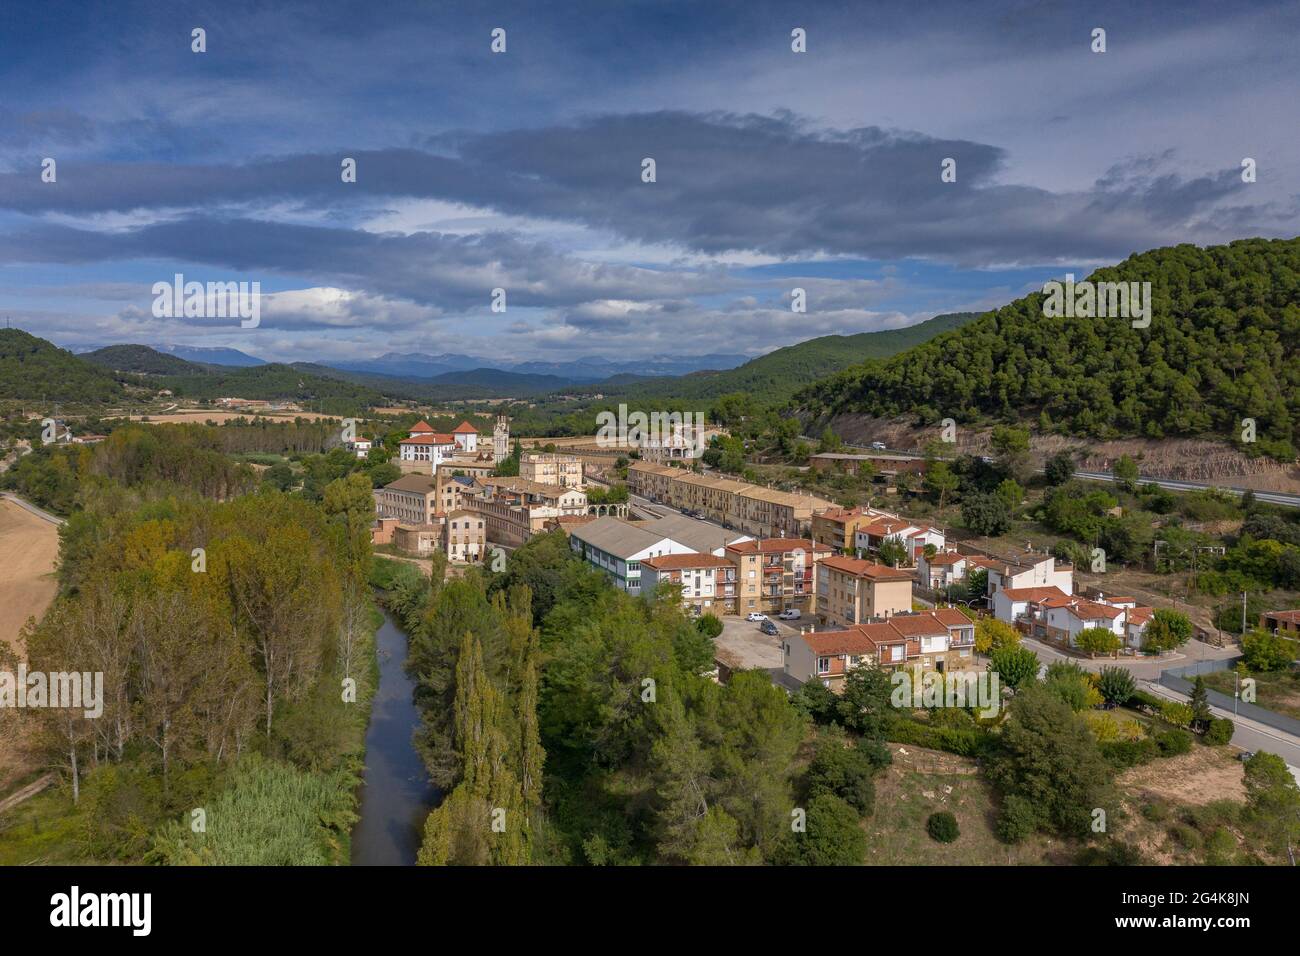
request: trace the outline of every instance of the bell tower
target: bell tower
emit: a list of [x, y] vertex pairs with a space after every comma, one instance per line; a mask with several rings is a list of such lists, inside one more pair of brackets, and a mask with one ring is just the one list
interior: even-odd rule
[[509, 439], [509, 419], [503, 415], [499, 415], [496, 419], [493, 436], [493, 453], [494, 463], [498, 464], [510, 456]]

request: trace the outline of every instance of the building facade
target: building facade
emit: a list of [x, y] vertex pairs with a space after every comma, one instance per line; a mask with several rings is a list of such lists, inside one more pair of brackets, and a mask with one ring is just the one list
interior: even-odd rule
[[897, 614], [911, 612], [913, 576], [907, 571], [841, 555], [831, 555], [817, 563], [817, 618], [824, 627], [846, 627], [869, 622], [875, 619], [887, 619]]

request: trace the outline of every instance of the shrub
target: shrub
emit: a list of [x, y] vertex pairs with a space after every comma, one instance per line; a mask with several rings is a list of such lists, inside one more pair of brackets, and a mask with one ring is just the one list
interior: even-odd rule
[[1235, 726], [1232, 720], [1225, 718], [1211, 718], [1203, 738], [1204, 742], [1209, 745], [1225, 745], [1229, 743], [1235, 731]]
[[1148, 738], [1136, 741], [1126, 740], [1106, 742], [1098, 745], [1103, 757], [1116, 770], [1123, 770], [1148, 763], [1160, 754], [1155, 740]]
[[959, 828], [956, 818], [951, 812], [941, 811], [932, 814], [928, 817], [926, 828], [931, 838], [941, 843], [952, 843], [959, 837]]
[[1169, 831], [1169, 835], [1179, 844], [1186, 849], [1195, 850], [1202, 846], [1203, 840], [1200, 832], [1190, 825], [1182, 824], [1175, 824]]
[[991, 735], [987, 731], [976, 728], [957, 728], [927, 725], [916, 721], [904, 719], [894, 722], [887, 731], [888, 739], [895, 742], [944, 751], [968, 757], [977, 757], [985, 753], [991, 742]]
[[1178, 728], [1185, 728], [1191, 725], [1193, 718], [1192, 708], [1188, 705], [1173, 701], [1165, 701], [1161, 708], [1160, 716], [1168, 723]]
[[700, 633], [710, 638], [716, 638], [723, 632], [723, 625], [720, 619], [713, 614], [705, 613], [696, 622], [696, 626]]
[[1162, 822], [1169, 818], [1169, 809], [1166, 804], [1159, 802], [1152, 802], [1143, 806], [1141, 811], [1144, 818], [1152, 822]]
[[1076, 859], [1077, 865], [1088, 866], [1138, 866], [1146, 863], [1136, 847], [1112, 839], [1099, 846], [1090, 846], [1085, 848]]
[[1174, 729], [1166, 732], [1157, 734], [1154, 739], [1162, 757], [1169, 757], [1185, 754], [1191, 751], [1193, 743], [1193, 736], [1185, 730], [1179, 729]]
[[818, 746], [806, 776], [809, 797], [829, 794], [839, 797], [851, 806], [862, 816], [869, 816], [873, 812], [875, 795], [872, 777], [875, 769], [868, 755], [861, 750], [845, 746], [844, 734], [829, 734]]
[[1125, 668], [1116, 666], [1108, 666], [1101, 669], [1097, 679], [1097, 687], [1106, 703], [1112, 706], [1122, 706], [1135, 696], [1136, 690], [1135, 682], [1131, 673]]
[[1150, 693], [1142, 690], [1136, 690], [1127, 702], [1129, 706], [1151, 716], [1159, 716], [1165, 700]]
[[1029, 800], [1013, 794], [1007, 797], [998, 818], [995, 829], [998, 837], [1006, 843], [1017, 843], [1031, 835], [1038, 829], [1042, 822], [1042, 814]]

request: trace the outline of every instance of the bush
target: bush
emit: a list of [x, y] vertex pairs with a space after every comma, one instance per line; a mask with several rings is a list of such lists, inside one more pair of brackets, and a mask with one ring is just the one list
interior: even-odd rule
[[1141, 811], [1144, 818], [1152, 822], [1162, 822], [1168, 818], [1169, 814], [1169, 809], [1166, 804], [1159, 802], [1153, 802], [1143, 806]]
[[998, 818], [995, 829], [998, 837], [1006, 843], [1017, 843], [1036, 832], [1042, 822], [1042, 814], [1029, 800], [1013, 794], [1007, 797]]
[[1185, 728], [1190, 726], [1193, 720], [1193, 711], [1190, 705], [1172, 701], [1165, 701], [1160, 710], [1160, 716], [1168, 723], [1178, 728]]
[[1123, 770], [1148, 763], [1160, 755], [1156, 741], [1150, 738], [1134, 741], [1123, 740], [1107, 742], [1098, 745], [1103, 757], [1116, 770]]
[[1170, 757], [1189, 753], [1193, 745], [1193, 737], [1188, 731], [1180, 729], [1174, 729], [1166, 732], [1157, 734], [1154, 739], [1162, 757]]
[[716, 615], [705, 613], [696, 622], [696, 626], [700, 633], [710, 638], [716, 638], [723, 632], [723, 625], [720, 619]]
[[859, 817], [856, 810], [840, 798], [827, 794], [813, 797], [807, 808], [805, 832], [787, 832], [775, 849], [773, 862], [779, 865], [838, 866], [862, 865], [866, 852], [866, 836], [859, 824]]
[[959, 835], [959, 829], [956, 817], [949, 811], [940, 811], [930, 815], [927, 821], [926, 828], [929, 836], [938, 842], [947, 844], [955, 841]]
[[845, 747], [844, 734], [830, 734], [818, 746], [814, 757], [808, 769], [806, 778], [809, 796], [814, 798], [824, 794], [829, 794], [840, 798], [854, 808], [861, 817], [869, 816], [874, 808], [875, 793], [872, 778], [875, 769], [868, 754], [859, 749]]
[[1191, 850], [1199, 849], [1202, 845], [1203, 839], [1199, 831], [1190, 825], [1182, 824], [1175, 824], [1169, 831], [1169, 835], [1179, 844], [1186, 849]]
[[977, 728], [957, 728], [927, 725], [916, 721], [903, 719], [893, 722], [887, 732], [888, 739], [894, 742], [950, 752], [961, 756], [976, 757], [983, 755], [991, 744], [990, 732]]
[[1099, 846], [1089, 846], [1080, 853], [1076, 861], [1080, 866], [1139, 866], [1146, 862], [1137, 848], [1113, 839]]
[[1097, 687], [1107, 704], [1113, 706], [1122, 706], [1135, 696], [1136, 690], [1135, 682], [1131, 673], [1125, 668], [1116, 666], [1108, 666], [1101, 669], [1097, 679]]
[[1229, 743], [1235, 731], [1235, 726], [1232, 720], [1224, 718], [1211, 718], [1203, 738], [1204, 742], [1209, 745], [1225, 745]]

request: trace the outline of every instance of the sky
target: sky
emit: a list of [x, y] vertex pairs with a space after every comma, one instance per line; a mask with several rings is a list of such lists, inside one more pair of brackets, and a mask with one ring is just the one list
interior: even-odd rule
[[[995, 308], [1068, 272], [1080, 275], [1153, 247], [1300, 232], [1300, 129], [1294, 111], [1300, 65], [1300, 3], [965, 2], [843, 3], [400, 0], [258, 4], [231, 0], [102, 3], [48, 1], [0, 6], [0, 318], [70, 349], [129, 342], [236, 348], [271, 361], [336, 362], [393, 353], [469, 353], [508, 363], [598, 355], [629, 361], [727, 352], [752, 356], [815, 336], [903, 327], [944, 312]], [[260, 325], [242, 329], [237, 318], [154, 316], [154, 282], [260, 282]], [[806, 289], [807, 312], [791, 311], [792, 288]], [[505, 30], [505, 52], [491, 51], [493, 30]], [[505, 312], [490, 309], [495, 288], [505, 289]], [[792, 51], [793, 30], [805, 30], [806, 52]], [[343, 160], [355, 160], [356, 182], [343, 182]], [[205, 30], [206, 52], [194, 52], [193, 29]], [[1093, 52], [1095, 28], [1105, 30], [1105, 53]], [[655, 182], [643, 182], [644, 159], [655, 160]], [[1243, 182], [1243, 159], [1254, 159], [1255, 181]], [[955, 182], [942, 181], [944, 160], [955, 160]]]

